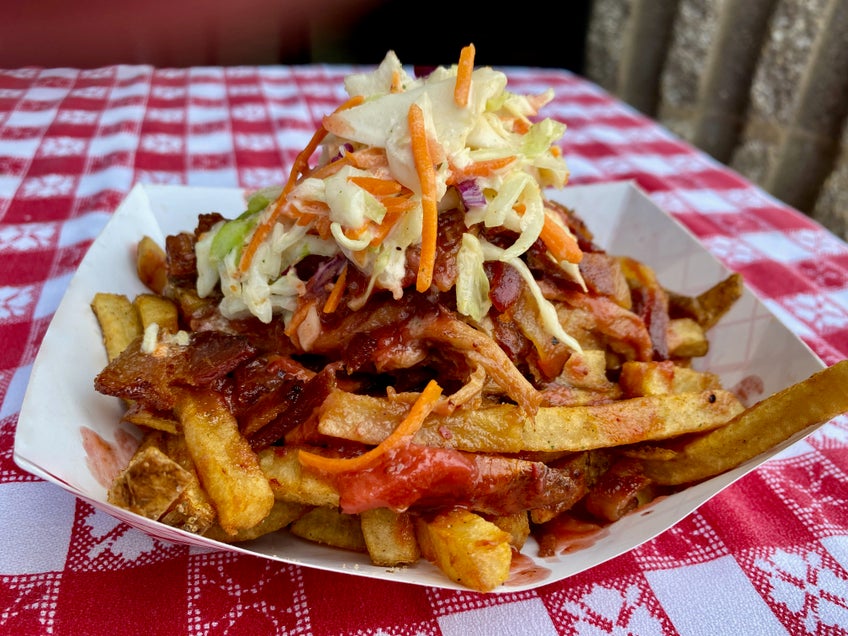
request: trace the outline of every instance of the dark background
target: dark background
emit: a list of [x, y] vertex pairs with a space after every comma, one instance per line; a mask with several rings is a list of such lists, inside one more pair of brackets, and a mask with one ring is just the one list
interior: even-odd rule
[[504, 4], [478, 0], [463, 2], [447, 0], [432, 0], [420, 6], [426, 10], [414, 15], [409, 0], [387, 0], [339, 31], [334, 42], [336, 49], [314, 51], [317, 55], [331, 61], [347, 61], [367, 63], [379, 62], [387, 50], [395, 50], [402, 63], [426, 66], [455, 63], [462, 47], [470, 43], [475, 45], [478, 64], [493, 66], [534, 66], [564, 68], [577, 72], [584, 69], [585, 37], [589, 12], [589, 0], [563, 0], [559, 2], [521, 2]]
[[90, 68], [114, 64], [148, 64], [162, 68], [167, 67], [332, 63], [379, 64], [388, 49], [394, 49], [403, 64], [426, 66], [455, 64], [462, 47], [472, 42], [477, 50], [476, 65], [560, 67], [580, 73], [584, 65], [585, 32], [591, 0], [569, 0], [506, 4], [474, 0], [466, 2], [439, 0], [417, 3], [406, 0], [114, 0], [88, 0], [79, 3], [62, 0], [3, 0], [0, 4], [0, 68], [19, 68], [28, 66]]

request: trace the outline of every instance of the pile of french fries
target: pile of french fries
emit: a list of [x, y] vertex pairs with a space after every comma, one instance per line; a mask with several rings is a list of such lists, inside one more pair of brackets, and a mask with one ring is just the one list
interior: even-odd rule
[[[610, 523], [654, 498], [736, 467], [795, 434], [848, 410], [848, 361], [841, 362], [746, 409], [711, 373], [693, 369], [691, 359], [708, 351], [707, 332], [741, 294], [741, 279], [735, 274], [695, 298], [668, 294], [678, 308], [686, 308], [686, 317], [672, 319], [668, 327], [669, 359], [661, 362], [624, 361], [610, 380], [608, 351], [587, 349], [573, 354], [566, 367], [576, 391], [605, 400], [587, 399], [567, 406], [542, 406], [533, 417], [515, 403], [434, 410], [414, 436], [414, 443], [518, 461], [554, 461], [586, 477], [587, 491], [566, 510], [534, 509], [496, 516], [457, 505], [425, 512], [380, 507], [353, 514], [341, 512], [339, 491], [331, 477], [304, 466], [297, 447], [284, 444], [253, 450], [223, 398], [216, 393], [188, 388], [179, 391], [170, 412], [157, 413], [135, 407], [127, 398], [125, 420], [138, 426], [143, 436], [134, 457], [108, 490], [109, 502], [151, 519], [226, 543], [252, 540], [268, 533], [286, 531], [305, 540], [368, 554], [375, 565], [399, 568], [426, 558], [452, 580], [477, 591], [492, 591], [509, 579], [513, 559], [532, 532], [545, 549], [547, 524], [567, 515], [601, 524]], [[112, 293], [99, 293], [91, 300], [110, 362], [153, 330], [159, 342], [168, 337], [179, 347], [183, 327], [176, 302], [161, 294], [167, 277], [164, 250], [146, 236], [138, 244], [137, 275], [151, 290], [134, 298]], [[313, 414], [319, 435], [373, 447], [387, 438], [408, 414], [417, 395], [399, 392], [380, 397], [355, 394], [336, 387]], [[622, 472], [638, 464], [638, 484], [627, 499], [611, 495], [618, 484], [628, 482]]]

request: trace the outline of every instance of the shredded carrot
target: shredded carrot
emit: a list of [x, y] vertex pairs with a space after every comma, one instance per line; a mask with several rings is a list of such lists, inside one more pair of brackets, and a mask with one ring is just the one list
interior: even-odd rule
[[387, 211], [381, 223], [374, 228], [370, 245], [372, 247], [376, 247], [380, 245], [399, 219], [404, 211], [412, 207], [412, 201], [405, 200], [406, 208], [399, 208]]
[[441, 396], [442, 388], [432, 379], [421, 393], [402, 422], [397, 427], [394, 431], [375, 447], [358, 456], [347, 458], [331, 458], [300, 450], [298, 456], [302, 465], [330, 474], [336, 474], [354, 471], [365, 470], [375, 465], [378, 460], [389, 451], [410, 440], [421, 427]]
[[438, 225], [435, 178], [435, 170], [432, 162], [427, 140], [423, 110], [414, 102], [410, 107], [408, 113], [408, 119], [413, 157], [416, 170], [421, 185], [423, 217], [422, 222], [422, 235], [421, 252], [415, 290], [422, 293], [426, 291], [431, 285], [435, 261]]
[[360, 238], [372, 225], [372, 221], [366, 221], [357, 228], [351, 228], [343, 229], [343, 233], [351, 240], [356, 240]]
[[309, 202], [301, 201], [296, 204], [286, 205], [283, 212], [284, 215], [294, 220], [297, 225], [304, 226], [314, 222], [319, 218], [329, 215], [329, 206], [323, 202], [313, 201]]
[[564, 228], [549, 215], [545, 213], [545, 220], [540, 234], [540, 238], [551, 254], [555, 257], [558, 262], [567, 261], [571, 263], [579, 263], [582, 259], [583, 253], [573, 235]]
[[314, 228], [318, 235], [321, 239], [328, 240], [331, 236], [331, 221], [329, 216], [321, 216], [317, 217]]
[[337, 308], [345, 290], [346, 280], [348, 268], [348, 262], [346, 261], [343, 266], [339, 275], [335, 282], [331, 291], [323, 307], [323, 313], [333, 313]]
[[380, 196], [396, 194], [400, 193], [403, 187], [398, 181], [367, 176], [351, 176], [348, 180], [371, 194], [375, 196]]
[[372, 228], [372, 238], [370, 244], [371, 248], [379, 246], [405, 212], [413, 208], [415, 204], [411, 197], [411, 192], [404, 189], [404, 193], [400, 195], [380, 198], [381, 203], [385, 206], [386, 212], [381, 222]]
[[[239, 271], [244, 272], [248, 269], [257, 249], [270, 233], [274, 226], [279, 220], [283, 210], [286, 198], [296, 184], [298, 180], [308, 169], [308, 161], [317, 149], [319, 145], [329, 132], [322, 125], [313, 135], [309, 142], [297, 155], [286, 183], [274, 204], [271, 214], [256, 228], [250, 241], [243, 251], [239, 264]], [[354, 96], [338, 107], [335, 112], [339, 112], [355, 106], [365, 101], [363, 96]]]
[[531, 124], [527, 121], [523, 119], [518, 118], [513, 121], [513, 132], [521, 134], [525, 134], [530, 130]]
[[397, 214], [387, 215], [384, 218], [384, 222], [375, 228], [371, 241], [369, 244], [370, 247], [377, 247], [382, 244], [386, 237], [394, 226], [401, 214], [397, 213]]
[[390, 88], [390, 92], [395, 93], [402, 92], [403, 88], [401, 80], [401, 74], [399, 70], [395, 69], [392, 74], [392, 79]]
[[306, 226], [315, 221], [317, 217], [315, 215], [307, 213], [301, 213], [295, 221], [297, 226]]
[[[351, 97], [339, 106], [329, 115], [325, 115], [322, 119], [322, 124], [325, 122], [335, 114], [362, 104], [365, 99], [363, 95], [356, 95]], [[321, 128], [328, 129], [323, 124]]]
[[322, 166], [311, 171], [309, 174], [310, 178], [324, 179], [335, 174], [346, 165], [350, 164], [349, 154], [343, 154], [342, 156]]
[[385, 149], [377, 147], [369, 147], [349, 153], [345, 155], [353, 166], [364, 170], [368, 170], [373, 172], [381, 168], [388, 168], [388, 160]]
[[312, 216], [325, 216], [329, 214], [330, 210], [329, 205], [323, 201], [309, 200], [300, 200], [295, 204], [287, 207], [287, 212], [294, 210], [302, 214], [306, 214]]
[[405, 196], [404, 195], [380, 199], [386, 209], [386, 215], [380, 225], [384, 225], [387, 221], [386, 216], [391, 215], [397, 215], [411, 209], [416, 205], [410, 194]]
[[298, 328], [306, 318], [308, 313], [315, 304], [315, 300], [299, 302], [294, 312], [288, 326], [285, 328], [284, 332], [287, 336], [292, 337], [296, 333]]
[[403, 213], [413, 208], [415, 204], [411, 199], [412, 192], [394, 180], [365, 176], [352, 176], [349, 180], [375, 196], [385, 209], [385, 213], [382, 220], [378, 223], [366, 220], [360, 227], [346, 229], [344, 234], [353, 240], [358, 239], [371, 229], [372, 236], [369, 245], [373, 247], [379, 246]]
[[513, 155], [473, 162], [461, 168], [451, 165], [451, 183], [458, 183], [472, 178], [489, 176], [511, 165], [517, 158]]
[[256, 227], [250, 241], [245, 248], [241, 256], [239, 263], [239, 271], [244, 272], [248, 269], [257, 249], [270, 233], [279, 215], [278, 210], [282, 207], [279, 200], [269, 218], [274, 222], [266, 222]]
[[470, 44], [461, 50], [458, 64], [456, 81], [454, 93], [455, 104], [461, 108], [467, 107], [470, 92], [472, 75], [474, 65], [475, 49], [474, 44]]

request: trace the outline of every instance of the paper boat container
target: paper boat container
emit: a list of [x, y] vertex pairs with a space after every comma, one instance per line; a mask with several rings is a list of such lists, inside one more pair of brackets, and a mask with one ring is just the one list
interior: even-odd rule
[[[134, 247], [145, 233], [163, 244], [166, 235], [194, 228], [198, 213], [216, 211], [233, 216], [244, 210], [243, 192], [233, 189], [138, 185], [131, 191], [86, 255], [52, 321], [35, 362], [19, 418], [13, 458], [21, 468], [55, 484], [146, 533], [168, 541], [251, 554], [283, 562], [366, 577], [462, 590], [424, 560], [411, 567], [388, 569], [372, 565], [367, 556], [311, 544], [282, 532], [240, 546], [229, 546], [165, 526], [107, 504], [105, 487], [94, 476], [97, 458], [88, 455], [83, 443], [85, 430], [116, 446], [133, 429], [119, 423], [122, 407], [118, 400], [95, 393], [92, 379], [106, 364], [100, 330], [89, 304], [97, 291], [124, 293], [131, 297], [145, 290], [135, 276]], [[612, 254], [632, 256], [652, 266], [667, 289], [695, 295], [729, 274], [685, 229], [657, 207], [630, 182], [599, 185], [571, 186], [550, 195], [576, 210], [596, 235], [597, 242]], [[824, 367], [821, 361], [748, 290], [711, 333], [711, 349], [698, 365], [719, 373], [726, 387], [760, 386], [763, 393], [750, 395], [749, 402], [799, 381]], [[616, 522], [589, 547], [550, 558], [539, 558], [532, 538], [523, 550], [525, 572], [497, 591], [516, 592], [558, 581], [620, 555], [663, 532], [740, 477], [807, 434], [810, 429], [736, 469], [654, 503]]]

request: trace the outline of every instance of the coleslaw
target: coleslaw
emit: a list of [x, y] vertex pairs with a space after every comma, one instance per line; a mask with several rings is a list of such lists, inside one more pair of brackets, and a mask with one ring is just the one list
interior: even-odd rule
[[[521, 257], [539, 240], [566, 276], [585, 289], [578, 267], [582, 254], [572, 231], [546, 203], [544, 189], [564, 187], [570, 173], [556, 143], [565, 132], [565, 124], [537, 115], [553, 96], [552, 88], [539, 95], [523, 95], [508, 91], [506, 74], [488, 67], [473, 68], [474, 45], [467, 46], [454, 67], [439, 67], [425, 77], [412, 77], [391, 50], [375, 70], [348, 76], [344, 85], [351, 99], [323, 120], [321, 127], [295, 162], [286, 185], [254, 192], [239, 218], [219, 221], [199, 238], [195, 250], [198, 271], [197, 292], [203, 299], [221, 290], [220, 312], [230, 320], [252, 315], [267, 324], [277, 316], [290, 326], [307, 283], [298, 273], [298, 266], [307, 256], [343, 256], [347, 267], [355, 267], [369, 279], [364, 293], [344, 299], [351, 310], [361, 308], [376, 290], [387, 290], [396, 300], [408, 293], [427, 293], [433, 286], [432, 273], [437, 251], [438, 216], [452, 209], [462, 211], [465, 228], [456, 258], [456, 273], [453, 289], [459, 314], [483, 329], [491, 303], [484, 263], [496, 260], [513, 266], [532, 292], [543, 328], [549, 336], [579, 351], [580, 345], [565, 330]], [[488, 240], [493, 231], [510, 237], [508, 244]], [[409, 284], [409, 270], [417, 268], [414, 286]], [[300, 344], [308, 352], [310, 338], [302, 336]], [[336, 282], [344, 287], [344, 271]], [[308, 163], [317, 155], [314, 168]]]

